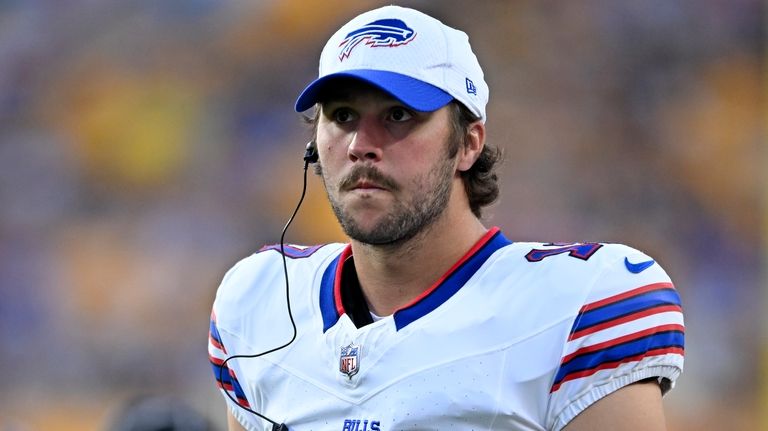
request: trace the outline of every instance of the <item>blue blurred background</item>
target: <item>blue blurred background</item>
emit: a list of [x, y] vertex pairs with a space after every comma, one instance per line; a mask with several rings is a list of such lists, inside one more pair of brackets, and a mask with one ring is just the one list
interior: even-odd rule
[[[215, 0], [0, 0], [0, 430], [106, 430], [124, 403], [142, 394], [170, 395], [188, 403], [224, 429], [224, 402], [214, 388], [206, 351], [207, 320], [217, 284], [228, 267], [266, 243], [274, 243], [300, 192], [301, 154], [310, 132], [291, 108], [298, 92], [315, 76], [319, 52], [331, 32], [358, 12], [390, 2], [350, 0], [219, 1]], [[687, 326], [687, 370], [666, 402], [671, 430], [768, 429], [759, 412], [768, 410], [765, 380], [766, 321], [764, 212], [766, 153], [765, 5], [759, 0], [699, 0], [477, 1], [402, 1], [468, 32], [491, 86], [488, 139], [506, 150], [501, 201], [488, 211], [487, 225], [498, 225], [514, 240], [624, 242], [650, 253], [669, 271], [683, 299]], [[343, 240], [317, 180], [311, 178], [310, 196], [289, 235], [290, 242], [311, 243]]]

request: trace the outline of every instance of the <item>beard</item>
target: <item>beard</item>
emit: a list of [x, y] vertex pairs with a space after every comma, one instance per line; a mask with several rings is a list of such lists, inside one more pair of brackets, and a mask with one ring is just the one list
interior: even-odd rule
[[[450, 197], [454, 172], [453, 159], [446, 158], [440, 161], [413, 180], [411, 186], [413, 193], [407, 200], [396, 200], [389, 208], [389, 212], [374, 226], [366, 229], [361, 226], [350, 211], [343, 206], [337, 197], [330, 191], [320, 164], [316, 164], [315, 170], [322, 175], [329, 201], [336, 216], [344, 232], [352, 239], [361, 243], [371, 245], [399, 245], [407, 242], [426, 230], [435, 221], [441, 216], [447, 207]], [[367, 178], [385, 187], [393, 193], [403, 188], [391, 178], [383, 174], [375, 167], [368, 165], [361, 165], [353, 168], [351, 172], [340, 181], [336, 190], [342, 190], [353, 185], [361, 178]]]

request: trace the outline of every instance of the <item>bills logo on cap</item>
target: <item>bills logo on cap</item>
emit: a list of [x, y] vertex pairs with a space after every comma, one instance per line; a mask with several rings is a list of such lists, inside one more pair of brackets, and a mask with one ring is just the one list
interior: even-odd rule
[[408, 43], [415, 38], [416, 32], [405, 24], [402, 20], [396, 19], [382, 19], [367, 24], [362, 27], [347, 34], [344, 40], [340, 43], [341, 51], [338, 59], [341, 61], [350, 56], [353, 49], [363, 41], [371, 47], [393, 47], [403, 45]]
[[340, 372], [346, 375], [351, 379], [359, 370], [360, 346], [351, 343], [347, 346], [341, 348], [340, 359]]

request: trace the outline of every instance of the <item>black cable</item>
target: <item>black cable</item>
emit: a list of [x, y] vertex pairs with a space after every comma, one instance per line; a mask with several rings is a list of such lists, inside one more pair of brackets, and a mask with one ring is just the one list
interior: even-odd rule
[[[282, 258], [285, 283], [285, 289], [287, 309], [293, 332], [291, 339], [282, 345], [266, 351], [255, 354], [247, 355], [243, 354], [230, 356], [224, 360], [219, 371], [219, 381], [223, 383], [223, 373], [227, 363], [232, 359], [241, 358], [257, 358], [282, 349], [290, 345], [297, 338], [297, 327], [292, 312], [291, 304], [289, 295], [290, 291], [286, 257], [284, 249], [285, 237], [287, 231], [302, 204], [306, 194], [307, 186], [307, 175], [308, 165], [316, 160], [316, 154], [312, 141], [307, 145], [307, 149], [304, 157], [303, 180], [303, 185], [301, 195], [297, 205], [282, 231], [280, 239], [280, 250]], [[288, 431], [288, 427], [284, 424], [275, 421], [262, 414], [242, 405], [230, 394], [228, 390], [224, 389], [224, 392], [228, 398], [241, 408], [257, 416], [273, 425], [273, 431]]]

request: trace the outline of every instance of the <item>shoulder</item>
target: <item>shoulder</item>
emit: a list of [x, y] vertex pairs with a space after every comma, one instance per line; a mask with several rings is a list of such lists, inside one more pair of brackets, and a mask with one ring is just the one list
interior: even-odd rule
[[582, 283], [591, 280], [601, 287], [594, 290], [590, 296], [596, 297], [615, 289], [621, 290], [623, 286], [628, 286], [662, 280], [669, 280], [669, 276], [658, 262], [647, 254], [624, 244], [591, 242], [577, 243], [556, 243], [518, 242], [506, 247], [500, 259], [505, 262], [515, 261], [525, 263], [519, 267], [523, 271], [564, 280], [577, 278]]
[[670, 278], [664, 269], [654, 258], [643, 252], [624, 244], [595, 242], [573, 243], [515, 242], [499, 250], [487, 268], [498, 279], [522, 285], [533, 294], [543, 297], [555, 296], [564, 307], [579, 306], [630, 290], [655, 283], [671, 283]]
[[571, 340], [578, 339], [578, 335], [595, 331], [606, 325], [621, 325], [630, 320], [639, 319], [649, 314], [672, 311], [681, 316], [682, 312], [679, 296], [670, 277], [662, 266], [648, 254], [626, 245], [613, 243], [578, 243], [572, 244], [526, 243], [519, 253], [524, 253], [527, 271], [535, 274], [531, 277], [539, 287], [538, 294], [547, 294], [551, 299], [550, 306], [561, 311], [561, 315], [573, 317]]
[[558, 242], [516, 242], [515, 244], [524, 255], [525, 259], [529, 262], [544, 262], [551, 265], [563, 264], [572, 261], [572, 259], [593, 264], [600, 264], [609, 263], [615, 260], [626, 257], [644, 257], [650, 259], [648, 255], [630, 246], [618, 243], [592, 242], [574, 242], [570, 243]]
[[669, 276], [657, 261], [645, 253], [622, 244], [603, 244], [586, 260], [592, 268], [589, 274], [581, 274], [589, 280], [580, 300], [565, 343], [559, 368], [551, 389], [551, 424], [557, 430], [596, 401], [632, 383], [651, 378], [664, 382], [663, 389], [673, 384], [683, 370], [684, 340], [684, 325], [680, 299]]
[[[238, 295], [258, 293], [261, 284], [276, 277], [283, 278], [283, 258], [280, 245], [270, 245], [262, 247], [259, 251], [239, 261], [229, 270], [225, 274], [220, 285], [218, 295]], [[285, 253], [285, 264], [291, 272], [302, 271], [306, 272], [319, 268], [328, 257], [337, 255], [343, 248], [345, 244], [328, 244], [309, 246], [302, 246], [290, 244], [286, 244], [283, 249]]]
[[[262, 248], [255, 253], [241, 260], [226, 272], [218, 288], [213, 308], [213, 312], [219, 327], [229, 331], [236, 331], [238, 327], [242, 327], [243, 319], [247, 319], [260, 311], [269, 310], [272, 306], [284, 307], [285, 297], [285, 277], [283, 265], [283, 257], [280, 245], [269, 245]], [[309, 288], [315, 278], [343, 248], [344, 244], [333, 243], [313, 246], [285, 245], [285, 266], [289, 274], [291, 289], [298, 293]]]
[[[672, 280], [660, 263], [644, 252], [623, 244], [614, 244], [606, 243], [596, 250], [593, 256], [590, 260], [594, 259], [595, 269], [591, 286], [584, 300], [584, 307], [595, 308], [614, 302], [624, 301], [630, 298], [650, 292], [663, 292], [662, 296], [679, 305], [679, 297], [675, 291]], [[582, 315], [586, 309], [581, 309]]]
[[[648, 296], [660, 296], [679, 305], [679, 299], [669, 276], [662, 266], [648, 254], [623, 244], [590, 242], [575, 243], [516, 242], [498, 251], [488, 268], [488, 277], [501, 285], [515, 286], [515, 289], [501, 289], [499, 295], [511, 296], [514, 300], [528, 304], [531, 309], [539, 310], [536, 320], [540, 325], [547, 326], [560, 322], [584, 323], [583, 316], [594, 317], [605, 314], [608, 309], [599, 307], [612, 302], [621, 303], [617, 308], [636, 302], [641, 309]], [[623, 301], [632, 297], [638, 297], [632, 301]], [[601, 310], [588, 313], [595, 308]]]

